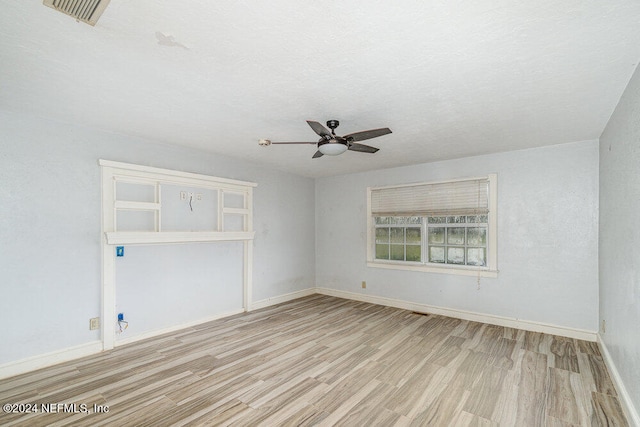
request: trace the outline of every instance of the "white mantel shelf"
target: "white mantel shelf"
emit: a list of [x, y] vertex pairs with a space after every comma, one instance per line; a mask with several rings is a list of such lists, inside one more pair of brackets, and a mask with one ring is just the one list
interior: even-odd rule
[[255, 235], [255, 231], [249, 232], [152, 232], [105, 232], [106, 240], [108, 245], [129, 245], [168, 244], [198, 242], [237, 241], [246, 241], [253, 240]]

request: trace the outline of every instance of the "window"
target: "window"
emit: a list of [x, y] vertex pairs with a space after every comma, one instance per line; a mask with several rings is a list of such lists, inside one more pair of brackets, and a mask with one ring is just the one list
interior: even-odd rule
[[376, 226], [375, 235], [375, 259], [417, 262], [421, 261], [422, 225], [422, 218], [418, 217], [375, 217]]
[[490, 175], [486, 177], [435, 183], [426, 183], [368, 189], [369, 213], [369, 237], [368, 266], [377, 267], [442, 272], [460, 274], [478, 274], [495, 277], [497, 272], [496, 247], [496, 175]]
[[428, 257], [427, 262], [431, 263], [478, 266], [486, 266], [487, 256], [487, 227], [488, 215], [475, 215], [471, 216], [427, 216], [427, 243]]

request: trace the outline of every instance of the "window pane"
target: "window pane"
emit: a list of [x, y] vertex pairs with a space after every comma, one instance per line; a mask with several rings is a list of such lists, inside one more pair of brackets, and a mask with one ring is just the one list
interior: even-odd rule
[[376, 244], [375, 248], [376, 250], [376, 259], [389, 259], [389, 245], [387, 244]]
[[483, 266], [487, 265], [486, 264], [486, 252], [485, 248], [467, 248], [467, 265]]
[[467, 244], [471, 246], [482, 246], [486, 245], [486, 228], [477, 227], [471, 227], [467, 229]]
[[478, 215], [474, 216], [467, 216], [467, 222], [470, 223], [487, 223], [487, 219], [488, 219], [487, 215]]
[[429, 217], [428, 219], [428, 223], [433, 224], [447, 223], [446, 222], [446, 217]]
[[464, 248], [449, 247], [448, 249], [447, 247], [447, 263], [450, 264], [464, 264]]
[[406, 231], [406, 242], [409, 243], [417, 243], [417, 244], [421, 243], [421, 229], [419, 228], [407, 228]]
[[406, 248], [406, 259], [407, 261], [411, 261], [420, 262], [421, 260], [421, 246], [417, 245], [407, 245]]
[[375, 217], [375, 223], [378, 224], [389, 224], [389, 217]]
[[403, 244], [404, 242], [404, 228], [400, 227], [392, 227], [391, 230], [391, 243], [398, 243]]
[[411, 224], [422, 224], [422, 217], [410, 217], [409, 222]]
[[454, 245], [464, 245], [465, 237], [465, 227], [451, 227], [447, 229], [447, 243]]
[[445, 248], [443, 247], [429, 247], [429, 262], [436, 263], [444, 263], [445, 261]]
[[447, 223], [465, 223], [466, 217], [464, 216], [451, 216], [447, 217]]
[[421, 224], [422, 222], [422, 217], [391, 217], [391, 224], [403, 225], [416, 224]]
[[376, 243], [388, 243], [389, 241], [389, 228], [384, 227], [382, 228], [376, 228]]
[[445, 228], [443, 227], [429, 227], [428, 232], [428, 239], [429, 243], [438, 244], [444, 244]]
[[391, 248], [391, 255], [390, 259], [393, 260], [399, 260], [404, 261], [404, 245], [393, 245], [392, 243]]

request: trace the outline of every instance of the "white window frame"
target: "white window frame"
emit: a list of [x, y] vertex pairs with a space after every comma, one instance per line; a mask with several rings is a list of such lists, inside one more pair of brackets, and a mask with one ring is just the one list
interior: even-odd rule
[[[367, 267], [415, 271], [448, 274], [463, 275], [483, 277], [497, 277], [498, 273], [497, 262], [497, 174], [490, 174], [486, 176], [443, 181], [380, 187], [367, 187]], [[439, 184], [486, 179], [488, 183], [489, 192], [488, 199], [487, 262], [486, 267], [448, 264], [437, 264], [425, 262], [428, 258], [427, 229], [426, 216], [420, 215], [405, 215], [408, 216], [423, 216], [422, 233], [422, 262], [383, 260], [375, 259], [375, 234], [376, 226], [372, 212], [372, 191], [383, 189], [402, 188], [421, 185]]]

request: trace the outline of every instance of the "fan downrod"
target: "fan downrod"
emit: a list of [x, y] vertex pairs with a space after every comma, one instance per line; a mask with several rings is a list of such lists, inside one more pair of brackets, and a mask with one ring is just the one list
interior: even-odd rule
[[326, 123], [327, 127], [331, 129], [333, 135], [335, 135], [335, 130], [339, 125], [339, 121], [337, 120], [328, 120]]

